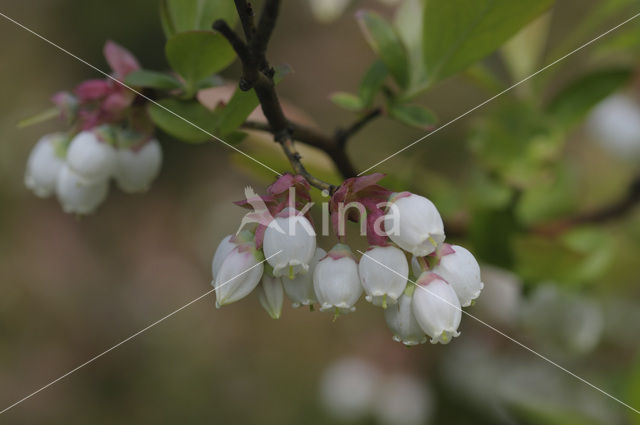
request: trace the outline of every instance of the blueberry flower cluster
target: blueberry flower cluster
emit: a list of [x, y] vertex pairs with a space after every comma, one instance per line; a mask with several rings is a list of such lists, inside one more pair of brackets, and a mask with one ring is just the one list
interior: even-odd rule
[[[305, 305], [338, 315], [355, 311], [358, 300], [364, 295], [365, 300], [383, 309], [385, 318], [395, 340], [406, 345], [416, 345], [427, 341], [445, 343], [457, 336], [463, 307], [470, 306], [483, 289], [479, 265], [471, 253], [461, 246], [446, 244], [443, 222], [434, 204], [426, 198], [409, 192], [393, 193], [376, 183], [384, 176], [376, 174], [346, 180], [331, 196], [327, 210], [339, 242], [327, 251], [317, 246], [316, 231], [308, 212], [310, 205], [309, 185], [303, 177], [285, 174], [269, 187], [265, 196], [258, 196], [248, 189], [246, 199], [236, 204], [253, 210], [244, 216], [238, 234], [227, 236], [220, 244], [212, 260], [213, 285], [216, 290], [217, 305], [221, 306], [240, 300], [257, 288], [259, 301], [271, 317], [280, 318], [285, 293], [295, 307]], [[371, 246], [358, 259], [346, 242], [345, 220], [359, 223]]]
[[[67, 132], [50, 134], [41, 138], [31, 151], [27, 163], [25, 175], [25, 185], [40, 197], [57, 196], [65, 212], [82, 215], [92, 213], [106, 198], [109, 187], [109, 180], [113, 178], [121, 190], [128, 193], [145, 192], [160, 171], [162, 160], [162, 151], [159, 143], [152, 135], [153, 128], [146, 117], [135, 107], [133, 93], [110, 79], [83, 81], [72, 92], [59, 92], [52, 98], [58, 116], [68, 123], [70, 128]], [[136, 60], [128, 51], [112, 42], [108, 42], [105, 47], [105, 56], [112, 68], [114, 77], [120, 79], [140, 68]]]

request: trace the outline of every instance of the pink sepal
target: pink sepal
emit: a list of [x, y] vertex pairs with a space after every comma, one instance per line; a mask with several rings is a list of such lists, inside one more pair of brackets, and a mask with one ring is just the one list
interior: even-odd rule
[[75, 87], [74, 92], [80, 102], [82, 103], [94, 101], [102, 98], [108, 95], [112, 89], [111, 86], [107, 80], [91, 79], [82, 82]]
[[425, 286], [435, 280], [441, 280], [446, 283], [447, 283], [442, 277], [435, 273], [427, 271], [424, 271], [420, 276], [416, 282], [417, 285], [421, 286]]
[[115, 42], [108, 40], [103, 49], [103, 53], [109, 65], [117, 78], [125, 78], [128, 74], [141, 68], [139, 63], [135, 57], [131, 52]]

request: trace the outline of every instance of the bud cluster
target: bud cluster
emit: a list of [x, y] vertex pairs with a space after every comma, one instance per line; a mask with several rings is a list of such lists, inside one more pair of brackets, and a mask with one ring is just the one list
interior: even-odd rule
[[[70, 125], [68, 132], [50, 134], [41, 138], [31, 151], [27, 163], [25, 175], [25, 185], [40, 197], [57, 196], [65, 212], [79, 214], [91, 214], [106, 198], [109, 188], [109, 181], [112, 177], [122, 191], [129, 193], [145, 192], [159, 173], [162, 161], [162, 151], [159, 142], [152, 137], [153, 128], [148, 119], [134, 104], [134, 94], [121, 85], [109, 79], [84, 81], [77, 86], [72, 93], [60, 92], [53, 96], [52, 100], [60, 117]], [[112, 42], [107, 42], [104, 52], [116, 78], [123, 79], [127, 74], [140, 68], [138, 62], [128, 51]]]
[[[260, 303], [272, 318], [280, 318], [285, 293], [295, 307], [305, 305], [338, 315], [355, 311], [356, 304], [363, 294], [366, 301], [383, 309], [385, 318], [395, 340], [406, 345], [416, 345], [427, 341], [445, 343], [457, 336], [463, 307], [470, 306], [483, 289], [479, 265], [471, 253], [461, 246], [446, 244], [443, 222], [435, 206], [427, 198], [407, 192], [394, 193], [378, 185], [379, 174], [346, 180], [330, 198], [331, 221], [339, 242], [327, 252], [317, 245], [316, 232], [308, 212], [310, 205], [309, 185], [303, 177], [285, 174], [269, 187], [265, 196], [258, 196], [249, 188], [245, 191], [247, 198], [236, 204], [252, 210], [244, 216], [238, 234], [225, 237], [216, 251], [211, 264], [218, 307], [240, 300], [257, 288]], [[358, 259], [347, 244], [342, 219], [363, 223], [370, 246]], [[360, 207], [349, 212], [344, 203], [359, 203]]]

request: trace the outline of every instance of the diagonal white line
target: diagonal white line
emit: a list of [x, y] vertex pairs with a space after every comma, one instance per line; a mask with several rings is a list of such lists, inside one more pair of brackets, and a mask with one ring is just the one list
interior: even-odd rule
[[472, 108], [457, 117], [438, 127], [429, 133], [418, 139], [394, 153], [364, 170], [357, 175], [360, 176], [368, 172], [379, 165], [394, 157], [429, 137], [482, 107], [534, 77], [579, 51], [590, 45], [612, 32], [640, 16], [640, 12], [636, 14], [587, 42], [528, 76]]
[[[434, 293], [427, 288], [419, 285], [414, 281], [408, 278], [406, 279], [413, 284], [419, 289], [424, 290], [453, 307], [460, 310], [464, 314], [492, 330], [533, 354], [552, 365], [570, 375], [578, 380], [638, 414], [640, 414], [640, 410], [633, 407], [610, 394], [583, 378], [574, 373], [531, 348], [482, 320], [464, 310], [445, 299]], [[404, 278], [405, 276], [384, 264], [362, 251], [358, 250], [360, 254], [367, 257], [397, 275]]]
[[56, 48], [96, 71], [125, 88], [148, 101], [181, 120], [214, 139], [220, 142], [256, 163], [278, 175], [282, 174], [253, 157], [218, 137], [194, 123], [145, 95], [123, 82], [86, 61], [26, 26], [1, 12], [0, 15], [4, 18]]
[[[27, 400], [37, 394], [84, 367], [136, 337], [157, 325], [193, 304], [212, 293], [216, 290], [215, 286], [214, 288], [197, 297], [188, 303], [170, 313], [142, 329], [97, 355], [61, 376], [28, 395], [19, 400], [0, 411], [0, 415]], [[282, 251], [280, 250], [251, 267], [247, 269], [219, 285], [218, 288], [222, 287], [256, 267], [262, 264], [269, 259]]]

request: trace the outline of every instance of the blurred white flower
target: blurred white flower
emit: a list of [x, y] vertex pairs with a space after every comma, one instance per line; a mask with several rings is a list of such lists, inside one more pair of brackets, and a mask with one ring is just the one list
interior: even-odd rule
[[374, 413], [380, 424], [388, 425], [422, 425], [428, 423], [433, 413], [434, 407], [434, 402], [433, 397], [428, 387], [420, 380], [408, 374], [393, 374], [382, 379], [379, 383], [374, 405]]
[[114, 176], [117, 183], [121, 190], [128, 193], [144, 192], [149, 189], [152, 182], [157, 176], [160, 170], [162, 162], [162, 150], [159, 142], [155, 139], [151, 139], [138, 149], [117, 149], [117, 155]]
[[293, 307], [296, 308], [302, 305], [311, 305], [318, 301], [317, 300], [314, 289], [313, 280], [313, 276], [317, 262], [326, 256], [326, 251], [318, 246], [312, 259], [309, 264], [309, 268], [308, 272], [299, 274], [292, 279], [284, 278], [282, 281], [285, 292], [292, 302]]
[[106, 130], [102, 132], [98, 130], [92, 131], [84, 131], [76, 135], [70, 143], [67, 153], [67, 163], [70, 169], [80, 178], [86, 183], [92, 183], [105, 180], [112, 176], [116, 163], [116, 151], [112, 145], [99, 139], [99, 135], [107, 132]]
[[384, 312], [387, 325], [392, 332], [394, 340], [409, 346], [425, 343], [427, 338], [424, 332], [416, 320], [412, 310], [412, 297], [404, 293], [399, 299], [397, 303], [388, 307]]
[[61, 169], [57, 179], [56, 188], [56, 193], [64, 211], [68, 213], [85, 214], [92, 213], [106, 198], [108, 191], [108, 180], [100, 180], [93, 182], [88, 182], [76, 174], [66, 163]]
[[424, 272], [416, 282], [418, 286], [415, 289], [412, 301], [412, 309], [418, 323], [424, 332], [431, 338], [430, 342], [435, 344], [439, 342], [445, 344], [449, 343], [453, 337], [459, 336], [458, 328], [461, 320], [461, 307], [458, 299], [451, 285], [447, 283], [436, 275], [429, 272]]
[[403, 292], [407, 284], [408, 270], [408, 263], [404, 252], [393, 246], [372, 246], [361, 256], [358, 268], [359, 274], [363, 288], [366, 294], [366, 300], [377, 306], [387, 307], [387, 303], [392, 304], [396, 303], [398, 299]]
[[340, 17], [346, 9], [349, 4], [350, 0], [308, 0], [313, 14], [316, 19], [321, 22], [328, 23], [333, 21]]
[[521, 306], [522, 298], [522, 283], [518, 276], [506, 270], [489, 265], [483, 264], [481, 268], [482, 281], [484, 282], [484, 288], [481, 296], [476, 302], [475, 309], [477, 315], [488, 318], [492, 322], [496, 321], [506, 325], [512, 326], [516, 323]]
[[259, 301], [262, 306], [272, 319], [276, 319], [280, 318], [284, 298], [281, 278], [269, 276], [268, 273], [264, 273], [261, 281], [257, 289]]
[[400, 193], [392, 195], [390, 207], [384, 217], [385, 231], [391, 240], [401, 248], [416, 256], [425, 256], [435, 251], [438, 246], [444, 242], [445, 238], [444, 228], [441, 216], [433, 203], [426, 198], [415, 194]]
[[338, 244], [330, 250], [325, 258], [319, 261], [315, 269], [313, 278], [315, 294], [320, 304], [320, 310], [323, 311], [335, 310], [336, 313], [343, 313], [355, 311], [355, 304], [362, 294], [362, 288], [358, 274], [358, 266], [349, 247], [343, 244]]
[[373, 365], [359, 358], [344, 358], [332, 364], [324, 371], [320, 385], [320, 398], [322, 403], [332, 416], [342, 420], [348, 421], [359, 420], [370, 413], [374, 399], [379, 378], [379, 372]]
[[602, 101], [591, 113], [587, 121], [587, 128], [593, 133], [597, 140], [607, 151], [621, 158], [637, 157], [640, 156], [640, 106], [636, 100], [627, 94], [615, 94]]
[[452, 245], [453, 253], [442, 256], [438, 265], [434, 267], [432, 271], [440, 276], [453, 287], [462, 307], [470, 306], [473, 300], [477, 299], [484, 286], [480, 274], [480, 267], [472, 254], [466, 248], [456, 245]]
[[64, 164], [64, 158], [60, 157], [58, 153], [60, 143], [64, 143], [67, 137], [63, 134], [57, 133], [43, 136], [31, 150], [27, 163], [24, 181], [26, 186], [38, 197], [49, 197], [54, 193], [58, 176]]

